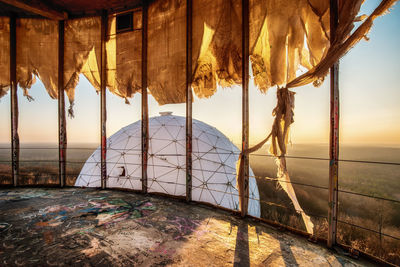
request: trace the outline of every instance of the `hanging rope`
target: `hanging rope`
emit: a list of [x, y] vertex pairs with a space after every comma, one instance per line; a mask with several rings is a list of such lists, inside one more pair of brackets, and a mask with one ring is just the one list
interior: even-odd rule
[[70, 101], [70, 104], [68, 110], [68, 115], [70, 118], [74, 118], [74, 112], [73, 108], [74, 104], [74, 101]]
[[[276, 164], [278, 168], [277, 177], [279, 180], [278, 182], [281, 187], [287, 194], [292, 201], [296, 211], [301, 215], [307, 231], [308, 233], [313, 234], [313, 224], [310, 218], [302, 209], [298, 201], [294, 190], [290, 182], [290, 177], [286, 165], [286, 149], [288, 141], [288, 137], [290, 126], [294, 121], [294, 98], [295, 92], [290, 91], [287, 87], [277, 89], [277, 104], [272, 113], [275, 118], [273, 124], [271, 132], [266, 138], [256, 145], [240, 153], [237, 166], [237, 184], [239, 192], [243, 192], [244, 178], [244, 157], [258, 150], [271, 138], [270, 153], [276, 157]], [[239, 199], [242, 201], [247, 201], [242, 193]]]

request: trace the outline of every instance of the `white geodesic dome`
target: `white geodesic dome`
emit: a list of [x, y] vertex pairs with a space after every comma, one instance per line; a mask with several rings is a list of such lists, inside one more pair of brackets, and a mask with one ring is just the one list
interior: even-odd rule
[[[207, 202], [233, 210], [239, 210], [239, 202], [238, 191], [236, 187], [236, 165], [240, 151], [228, 138], [214, 127], [197, 120], [193, 120], [192, 161], [192, 199], [196, 201]], [[148, 192], [158, 192], [170, 195], [185, 196], [186, 192], [186, 159], [185, 155], [186, 151], [185, 117], [170, 115], [170, 114], [149, 118], [148, 182]], [[141, 121], [138, 121], [123, 128], [107, 139], [107, 178], [106, 183], [108, 188], [125, 188], [141, 190], [142, 186], [141, 179]], [[101, 152], [99, 147], [88, 159], [82, 169], [76, 181], [75, 186], [88, 187], [101, 187], [100, 170], [100, 160]], [[259, 191], [252, 171], [250, 168], [248, 214], [260, 217]]]

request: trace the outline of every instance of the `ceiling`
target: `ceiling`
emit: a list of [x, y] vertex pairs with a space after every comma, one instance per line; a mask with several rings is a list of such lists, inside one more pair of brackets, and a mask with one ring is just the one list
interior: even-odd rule
[[118, 12], [134, 8], [141, 6], [143, 1], [148, 2], [152, 0], [0, 0], [0, 16], [9, 16], [14, 15], [18, 17], [44, 17], [57, 20], [60, 20], [73, 17], [78, 17], [96, 15], [101, 14], [102, 10], [106, 10], [110, 12]]

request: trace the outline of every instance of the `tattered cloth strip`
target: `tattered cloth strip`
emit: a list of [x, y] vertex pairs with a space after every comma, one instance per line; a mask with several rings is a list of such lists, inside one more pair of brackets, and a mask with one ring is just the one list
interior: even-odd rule
[[137, 92], [141, 90], [142, 60], [142, 11], [135, 11], [133, 14], [133, 31], [122, 32], [117, 34], [116, 31], [116, 16], [114, 15], [109, 16], [108, 25], [108, 30], [106, 46], [106, 62], [107, 86], [110, 92], [125, 99], [126, 103], [130, 103], [127, 99], [133, 96]]
[[148, 9], [148, 82], [149, 90], [152, 95], [160, 105], [178, 103], [184, 103], [186, 99], [186, 5], [186, 1], [178, 0], [164, 0], [162, 1], [152, 1]]
[[10, 34], [9, 17], [0, 17], [0, 73], [0, 98], [5, 95], [6, 95], [9, 88], [10, 82]]
[[[294, 108], [294, 92], [289, 91], [287, 88], [282, 88], [277, 91], [278, 101], [273, 113], [275, 117], [271, 133], [266, 138], [256, 145], [244, 151], [239, 155], [237, 171], [237, 183], [239, 192], [244, 192], [245, 177], [243, 172], [244, 168], [244, 164], [243, 157], [248, 155], [257, 151], [271, 138], [270, 153], [276, 157], [276, 163], [278, 167], [277, 180], [282, 189], [287, 193], [293, 204], [296, 212], [300, 213], [308, 233], [313, 234], [313, 224], [310, 218], [302, 209], [297, 199], [295, 192], [291, 183], [289, 174], [287, 170], [285, 157], [288, 140], [288, 136], [290, 125], [294, 122], [293, 118], [294, 114], [293, 110]], [[242, 193], [239, 199], [242, 207], [247, 207], [248, 198]]]
[[264, 93], [272, 86], [286, 84], [288, 80], [295, 78], [297, 69], [301, 66], [309, 70], [320, 61], [329, 46], [329, 0], [319, 0], [315, 1], [301, 0], [252, 0], [250, 4], [250, 56], [255, 85]]
[[[148, 66], [147, 71], [149, 91], [160, 105], [172, 103], [180, 103], [185, 102], [186, 82], [185, 76], [186, 50], [186, 2], [177, 0], [170, 0], [166, 1], [153, 1], [148, 7], [148, 41], [147, 45], [148, 53]], [[116, 33], [116, 15], [109, 16], [106, 46], [106, 62], [107, 86], [110, 92], [125, 99], [126, 103], [129, 103], [128, 99], [141, 90], [142, 62], [142, 11], [134, 11], [133, 16], [133, 31]], [[98, 92], [100, 89], [99, 60], [101, 51], [95, 44], [86, 58], [87, 62], [81, 70]]]
[[82, 72], [97, 90], [99, 90], [99, 76], [100, 53], [95, 51], [101, 51], [100, 31], [101, 27], [100, 17], [88, 17], [84, 18], [67, 20], [65, 23], [64, 43], [64, 87], [70, 102], [70, 106], [68, 112], [70, 116], [73, 116], [73, 111], [72, 109], [74, 101], [75, 89], [79, 81], [79, 76]]
[[240, 84], [242, 79], [242, 32], [241, 23], [242, 19], [241, 2], [230, 0], [193, 0], [193, 54], [193, 81], [192, 86], [195, 93], [198, 97], [210, 97], [217, 91], [217, 84], [223, 87], [228, 87], [236, 84]]
[[[250, 43], [251, 51], [250, 55], [255, 84], [262, 92], [266, 92], [269, 87], [285, 85], [290, 88], [290, 82], [296, 78], [296, 73], [301, 66], [309, 70], [319, 66], [321, 62], [333, 56], [327, 51], [330, 46], [330, 23], [329, 0], [252, 0], [250, 10]], [[363, 0], [354, 1], [340, 1], [339, 12], [339, 24], [336, 34], [336, 43], [340, 45], [346, 40], [353, 27]], [[311, 82], [324, 77], [327, 73], [322, 71], [320, 76], [316, 76]], [[310, 83], [308, 80], [305, 84]]]
[[50, 97], [56, 99], [58, 95], [58, 89], [57, 85], [58, 81], [58, 72], [53, 70], [58, 69], [58, 22], [45, 19], [27, 19], [21, 18], [16, 21], [17, 26], [16, 30], [17, 40], [16, 44], [17, 64], [17, 81], [19, 85], [23, 90], [25, 95], [30, 100], [34, 100], [29, 95], [28, 91], [35, 82], [36, 75], [43, 83]]
[[311, 219], [304, 211], [301, 207], [298, 201], [287, 170], [286, 164], [286, 160], [285, 156], [280, 156], [282, 157], [277, 157], [275, 160], [278, 167], [277, 179], [281, 188], [285, 191], [291, 200], [294, 206], [296, 212], [301, 214], [306, 230], [309, 234], [313, 235], [314, 231], [314, 225], [311, 220]]
[[273, 124], [271, 133], [272, 137], [270, 149], [270, 153], [276, 157], [276, 163], [278, 167], [277, 178], [278, 178], [278, 182], [282, 189], [287, 193], [293, 204], [296, 212], [300, 213], [308, 233], [313, 234], [313, 224], [309, 216], [307, 216], [301, 207], [297, 199], [295, 192], [291, 183], [290, 177], [286, 165], [286, 158], [285, 158], [288, 141], [288, 137], [290, 126], [294, 121], [294, 97], [295, 93], [285, 88], [277, 89], [277, 98], [278, 100], [277, 105], [273, 111], [275, 118]]
[[[141, 11], [135, 11], [133, 14], [133, 31], [127, 31], [116, 34], [116, 16], [111, 14], [108, 18], [108, 23], [106, 40], [106, 85], [110, 92], [125, 99], [128, 104], [128, 98], [141, 89], [141, 62], [142, 48]], [[101, 64], [101, 40], [100, 31], [101, 27], [99, 18], [91, 18], [97, 23], [92, 23], [92, 20], [86, 21], [93, 26], [87, 29], [94, 38], [87, 40], [82, 44], [86, 52], [83, 54], [87, 60], [80, 70], [84, 75], [95, 88], [98, 93], [101, 88], [100, 74]], [[75, 31], [80, 29], [78, 28], [75, 29], [75, 25], [71, 25]], [[77, 77], [74, 73], [72, 77]], [[72, 82], [76, 82], [73, 78]]]
[[[392, 7], [398, 0], [383, 0], [380, 4], [366, 20], [346, 39], [347, 35], [342, 37], [343, 38], [338, 37], [334, 40], [333, 44], [329, 49], [327, 54], [321, 62], [306, 73], [298, 77], [287, 84], [287, 87], [290, 88], [302, 86], [316, 81], [325, 77], [328, 72], [330, 67], [349, 51], [353, 47], [362, 39], [365, 38], [372, 26], [375, 19], [380, 16], [386, 13], [390, 7]], [[347, 34], [351, 29], [346, 31], [341, 29], [341, 23], [339, 23], [337, 37], [340, 34]], [[345, 2], [352, 2], [350, 1], [342, 1]], [[357, 14], [354, 11], [353, 14]]]
[[274, 120], [271, 133], [272, 134], [272, 138], [270, 150], [270, 153], [276, 156], [281, 156], [286, 154], [286, 146], [288, 142], [288, 137], [290, 125], [294, 122], [294, 105], [295, 101], [294, 97], [295, 93], [290, 91], [286, 88], [278, 88], [277, 93], [277, 105], [273, 111]]

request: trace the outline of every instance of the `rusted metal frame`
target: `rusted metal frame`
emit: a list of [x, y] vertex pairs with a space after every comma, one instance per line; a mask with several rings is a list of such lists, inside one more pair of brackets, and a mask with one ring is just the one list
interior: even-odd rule
[[33, 1], [11, 0], [0, 0], [0, 2], [16, 7], [16, 8], [24, 10], [50, 19], [57, 20], [64, 20], [68, 18], [68, 16], [66, 12], [59, 11], [48, 5], [43, 1]]
[[142, 95], [141, 104], [142, 122], [141, 126], [142, 130], [141, 142], [142, 156], [142, 192], [147, 194], [147, 176], [148, 154], [149, 139], [148, 136], [148, 107], [147, 84], [147, 50], [148, 30], [147, 32], [148, 24], [148, 10], [147, 1], [142, 1], [143, 5], [142, 8], [142, 86], [141, 97]]
[[100, 82], [100, 93], [101, 101], [100, 105], [101, 113], [101, 169], [101, 188], [104, 189], [106, 188], [107, 172], [106, 164], [107, 148], [106, 121], [107, 119], [106, 102], [106, 37], [107, 33], [108, 21], [107, 11], [103, 9], [101, 19], [101, 56], [100, 77], [101, 81]]
[[66, 182], [66, 150], [67, 146], [66, 125], [65, 106], [64, 83], [64, 20], [59, 21], [58, 30], [59, 34], [58, 53], [58, 128], [59, 148], [58, 146], [59, 154], [59, 181], [60, 187], [64, 187]]
[[[142, 6], [140, 2], [139, 4], [132, 4], [134, 5], [127, 4], [122, 7], [118, 8], [107, 8], [108, 14], [113, 14], [117, 15], [119, 14], [128, 12], [133, 11], [133, 12], [140, 11], [142, 10]], [[83, 11], [71, 13], [70, 11], [68, 14], [68, 19], [75, 19], [89, 17], [97, 16], [101, 16], [102, 14], [102, 10], [93, 10], [89, 11]]]
[[192, 85], [191, 87], [192, 79], [192, 0], [187, 0], [186, 28], [186, 201], [192, 201], [192, 96]]
[[[339, 167], [338, 163], [339, 153], [339, 76], [339, 62], [337, 62], [330, 68], [330, 141], [329, 154], [330, 158], [329, 173], [329, 196], [328, 219], [328, 231], [327, 246], [332, 248], [336, 243], [338, 207], [338, 179]], [[338, 0], [330, 0], [330, 33], [331, 31], [330, 39], [331, 45], [334, 44], [336, 31], [338, 24], [339, 11], [338, 6]]]
[[12, 15], [10, 18], [10, 81], [11, 113], [11, 150], [12, 164], [12, 168], [11, 172], [14, 186], [18, 186], [19, 172], [19, 161], [20, 147], [18, 131], [18, 118], [19, 116], [18, 105], [17, 84], [16, 71], [16, 16]]
[[[242, 0], [242, 152], [247, 150], [249, 146], [249, 0]], [[241, 216], [247, 216], [247, 211], [249, 195], [249, 157], [246, 153], [242, 153], [242, 163], [243, 168], [242, 173], [244, 174], [243, 185], [243, 192], [239, 192], [240, 197], [241, 199], [240, 204]]]

